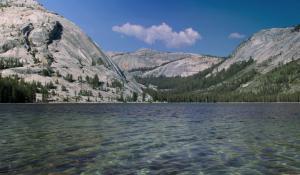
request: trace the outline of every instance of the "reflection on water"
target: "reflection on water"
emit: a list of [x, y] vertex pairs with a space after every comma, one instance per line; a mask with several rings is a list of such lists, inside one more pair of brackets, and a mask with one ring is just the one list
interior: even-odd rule
[[24, 174], [28, 175], [49, 174], [53, 175], [60, 174], [66, 175], [71, 174], [119, 175], [134, 174], [138, 175], [157, 174], [179, 174], [183, 175], [192, 174], [198, 175], [209, 174], [243, 174], [247, 175], [274, 174], [300, 174], [300, 104], [150, 104], [89, 104], [63, 105], [0, 105], [0, 174]]

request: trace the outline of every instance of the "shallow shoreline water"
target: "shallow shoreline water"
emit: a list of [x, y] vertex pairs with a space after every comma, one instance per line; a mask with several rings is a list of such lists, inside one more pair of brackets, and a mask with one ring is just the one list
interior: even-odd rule
[[139, 175], [150, 174], [230, 174], [300, 174], [300, 108], [299, 103], [171, 103], [135, 104], [137, 103], [115, 104], [0, 104], [0, 174], [32, 174], [91, 174], [102, 175], [135, 174]]

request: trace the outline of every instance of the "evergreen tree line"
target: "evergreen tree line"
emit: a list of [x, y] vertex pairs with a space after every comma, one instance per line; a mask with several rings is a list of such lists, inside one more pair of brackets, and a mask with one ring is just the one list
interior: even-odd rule
[[[97, 89], [103, 86], [104, 84], [104, 82], [99, 81], [99, 78], [97, 74], [95, 74], [94, 77], [92, 77], [86, 76], [85, 80], [93, 89]], [[81, 83], [83, 82], [82, 77], [80, 77], [78, 78]]]
[[35, 82], [29, 83], [24, 81], [24, 79], [17, 77], [19, 76], [2, 77], [0, 74], [0, 102], [3, 103], [32, 103], [36, 101], [36, 93], [41, 93], [43, 97], [43, 100], [47, 101], [46, 100], [48, 96], [48, 89], [41, 84], [42, 83]]
[[[158, 87], [156, 88], [162, 91], [169, 91], [173, 93], [175, 92], [180, 93], [187, 92], [195, 90], [202, 90], [218, 84], [230, 78], [231, 78], [239, 72], [243, 70], [250, 65], [254, 63], [253, 59], [248, 60], [250, 61], [245, 61], [233, 64], [230, 68], [226, 70], [224, 69], [220, 71], [213, 74], [213, 70], [218, 67], [221, 63], [218, 64], [212, 67], [192, 76], [186, 77], [154, 77], [140, 78], [138, 77], [136, 78], [138, 82], [147, 86], [151, 84]], [[257, 74], [254, 70], [250, 73], [253, 74]], [[242, 80], [245, 81], [247, 80]]]
[[128, 71], [129, 73], [134, 72], [139, 72], [137, 71], [141, 72], [144, 72], [153, 70], [157, 68], [158, 66], [154, 67], [147, 67], [135, 68]]
[[[254, 59], [249, 59], [251, 60], [233, 64], [228, 70], [222, 70], [214, 74], [213, 71], [217, 65], [207, 70], [190, 77], [183, 78], [179, 77], [170, 78], [162, 77], [137, 78], [137, 81], [147, 86], [151, 84], [157, 86], [157, 91], [149, 88], [143, 90], [150, 94], [155, 101], [180, 102], [300, 102], [300, 90], [292, 90], [296, 87], [300, 88], [300, 66], [299, 61], [293, 61], [287, 64], [278, 67], [266, 74], [259, 74], [253, 67]], [[248, 83], [253, 81], [254, 87], [241, 87]]]
[[0, 61], [0, 70], [12, 68], [19, 67], [23, 67], [23, 63], [21, 62], [20, 61], [18, 58], [2, 58], [1, 56]]

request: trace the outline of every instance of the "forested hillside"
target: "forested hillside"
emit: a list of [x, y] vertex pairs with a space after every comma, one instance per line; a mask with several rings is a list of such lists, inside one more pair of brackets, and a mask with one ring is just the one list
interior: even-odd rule
[[299, 102], [300, 100], [300, 46], [300, 39], [299, 24], [293, 27], [283, 28], [275, 28], [262, 30], [256, 33], [246, 41], [242, 42], [232, 54], [226, 59], [219, 63], [212, 66], [204, 71], [189, 77], [141, 77], [136, 80], [147, 87], [145, 91], [153, 96], [155, 101], [180, 102]]
[[25, 80], [18, 77], [19, 76], [3, 77], [0, 74], [0, 103], [32, 103], [37, 101], [36, 96], [37, 93], [40, 93], [42, 97], [41, 100], [42, 101], [46, 102], [48, 97], [49, 93], [48, 91], [51, 89], [55, 89], [56, 87], [52, 84], [47, 84], [47, 86], [43, 86], [42, 84], [37, 82], [33, 82], [29, 83], [24, 81]]
[[240, 62], [233, 64], [226, 70], [224, 69], [214, 74], [213, 75], [213, 70], [217, 65], [205, 71], [190, 77], [184, 78], [177, 77], [173, 78], [160, 77], [158, 78], [138, 78], [137, 81], [147, 86], [152, 85], [157, 86], [157, 90], [150, 88], [145, 89], [146, 92], [151, 94], [155, 101], [180, 102], [258, 102], [275, 102], [279, 101], [286, 102], [300, 102], [300, 61], [294, 61], [280, 66], [265, 74], [259, 73], [253, 59]]

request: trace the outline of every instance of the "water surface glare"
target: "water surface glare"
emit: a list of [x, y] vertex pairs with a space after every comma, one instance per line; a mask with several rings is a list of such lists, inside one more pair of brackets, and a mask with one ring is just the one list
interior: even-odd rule
[[260, 104], [255, 104], [66, 104], [44, 105], [0, 105], [0, 174], [15, 175], [38, 175], [42, 174], [55, 175], [67, 175], [71, 174], [88, 175], [171, 175], [176, 174], [180, 175], [233, 174], [253, 175], [272, 174], [300, 174], [300, 104]]

